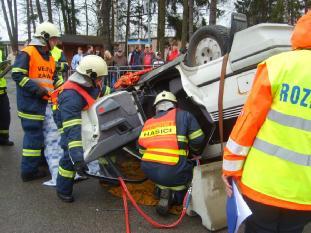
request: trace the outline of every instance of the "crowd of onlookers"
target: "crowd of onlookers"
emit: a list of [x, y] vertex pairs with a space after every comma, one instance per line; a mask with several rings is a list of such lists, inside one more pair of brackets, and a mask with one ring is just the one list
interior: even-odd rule
[[132, 71], [145, 69], [153, 67], [157, 67], [162, 65], [173, 60], [180, 55], [177, 41], [174, 40], [165, 50], [165, 54], [161, 54], [161, 52], [155, 52], [150, 44], [140, 45], [135, 46], [130, 48], [128, 55], [126, 57], [126, 51], [119, 47], [112, 53], [108, 50], [103, 51], [100, 47], [95, 47], [89, 44], [84, 52], [82, 47], [78, 47], [76, 54], [73, 57], [71, 63], [71, 72], [74, 72], [82, 57], [87, 55], [94, 54], [102, 57], [106, 62], [109, 69], [110, 84], [113, 85], [116, 81], [118, 77], [128, 71]]

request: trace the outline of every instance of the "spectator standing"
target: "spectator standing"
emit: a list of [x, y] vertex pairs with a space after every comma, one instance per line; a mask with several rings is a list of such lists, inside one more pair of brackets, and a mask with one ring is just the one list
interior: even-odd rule
[[163, 59], [162, 58], [160, 50], [159, 52], [157, 52], [155, 57], [152, 62], [153, 67], [157, 67], [163, 65], [164, 63]]
[[131, 63], [132, 69], [136, 70], [140, 69], [141, 64], [142, 65], [141, 55], [142, 51], [141, 53], [141, 49], [140, 47], [136, 46], [135, 50], [132, 53], [131, 59]]
[[116, 53], [117, 54], [113, 57], [113, 61], [114, 65], [121, 67], [122, 66], [127, 66], [127, 60], [123, 53], [122, 49], [120, 47]]
[[78, 66], [79, 63], [83, 56], [83, 52], [82, 47], [78, 47], [77, 54], [74, 55], [71, 63], [71, 69], [75, 71], [77, 66]]
[[101, 48], [97, 46], [95, 49], [95, 55], [102, 57]]
[[85, 55], [93, 55], [94, 53], [94, 47], [92, 45], [88, 45], [87, 47], [87, 51]]
[[134, 50], [135, 49], [131, 48], [130, 53], [128, 55], [128, 63], [130, 66], [131, 62], [132, 54]]
[[177, 58], [180, 54], [178, 48], [178, 42], [175, 40], [174, 40], [171, 46], [171, 49], [168, 54], [166, 61], [168, 62], [172, 61]]
[[152, 66], [152, 62], [155, 58], [154, 52], [151, 49], [149, 44], [146, 44], [145, 46], [145, 50], [143, 54], [141, 55], [142, 57], [143, 64], [145, 69], [148, 68], [150, 68]]

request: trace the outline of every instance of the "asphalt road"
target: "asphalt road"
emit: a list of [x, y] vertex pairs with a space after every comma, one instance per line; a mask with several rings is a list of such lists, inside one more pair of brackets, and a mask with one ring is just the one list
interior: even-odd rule
[[[122, 200], [113, 196], [100, 186], [96, 179], [90, 179], [76, 184], [74, 190], [75, 202], [70, 204], [64, 203], [57, 199], [54, 188], [41, 185], [44, 180], [39, 180], [26, 183], [22, 182], [20, 176], [20, 164], [22, 145], [23, 132], [18, 118], [16, 112], [15, 87], [13, 82], [9, 81], [8, 86], [11, 105], [11, 116], [12, 118], [10, 130], [11, 138], [15, 143], [15, 147], [0, 147], [0, 233], [23, 233], [62, 232], [97, 233], [101, 232], [106, 233], [125, 232], [124, 218]], [[171, 230], [155, 229], [143, 220], [131, 206], [130, 209], [130, 218], [132, 233], [139, 233], [175, 232], [184, 233], [205, 233], [209, 231], [201, 225], [201, 221], [200, 217], [190, 217], [186, 216], [181, 224], [176, 228]], [[156, 219], [162, 222], [171, 222], [175, 220], [177, 216], [171, 216], [167, 219], [159, 218], [155, 213], [154, 209], [150, 207], [143, 207], [144, 210]], [[311, 233], [311, 227], [309, 226], [304, 233]], [[223, 233], [227, 232], [225, 229], [217, 233]]]

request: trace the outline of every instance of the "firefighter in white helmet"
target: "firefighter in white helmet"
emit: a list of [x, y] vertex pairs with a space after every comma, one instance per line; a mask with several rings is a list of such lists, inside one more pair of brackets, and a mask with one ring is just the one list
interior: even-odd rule
[[160, 201], [156, 209], [159, 214], [163, 215], [167, 214], [170, 205], [176, 203], [181, 204], [184, 195], [187, 189], [187, 185], [191, 182], [192, 178], [193, 162], [189, 160], [189, 150], [192, 154], [199, 155], [203, 148], [205, 139], [204, 134], [194, 116], [189, 112], [177, 108], [177, 100], [174, 94], [167, 91], [163, 91], [156, 96], [154, 104], [156, 111], [156, 115], [146, 121], [138, 141], [142, 158], [141, 167], [147, 177], [157, 184], [159, 193]]
[[81, 112], [90, 108], [98, 97], [110, 94], [114, 90], [102, 84], [103, 79], [108, 73], [106, 62], [101, 57], [94, 55], [88, 55], [83, 57], [76, 69], [76, 72], [70, 76], [63, 86], [54, 92], [52, 96], [54, 107], [56, 110], [55, 118], [59, 129], [61, 133], [61, 145], [64, 151], [64, 155], [61, 159], [59, 165], [57, 181], [57, 194], [60, 199], [66, 202], [73, 202], [73, 197], [72, 195], [74, 179], [76, 172], [81, 176], [84, 176], [87, 169], [83, 156], [83, 151], [81, 133]]
[[29, 44], [17, 56], [12, 71], [12, 78], [15, 80], [17, 89], [17, 102], [18, 116], [20, 117], [24, 135], [21, 168], [21, 177], [24, 182], [44, 177], [46, 175], [44, 171], [39, 171], [38, 168], [41, 158], [41, 150], [44, 146], [44, 139], [43, 132], [45, 115], [50, 97], [50, 93], [63, 83], [56, 74], [55, 62], [49, 51], [56, 45], [60, 35], [57, 28], [53, 23], [45, 22], [38, 25], [36, 32]]

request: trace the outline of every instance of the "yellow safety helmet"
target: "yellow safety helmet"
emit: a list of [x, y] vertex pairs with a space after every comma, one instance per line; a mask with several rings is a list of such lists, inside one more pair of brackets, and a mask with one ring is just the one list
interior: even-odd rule
[[107, 65], [103, 58], [99, 56], [95, 55], [88, 55], [84, 57], [83, 57], [79, 63], [79, 64], [76, 69], [77, 72], [82, 75], [87, 76], [91, 78], [96, 78], [107, 75], [108, 73]]
[[48, 40], [53, 37], [60, 37], [60, 33], [57, 27], [53, 24], [49, 22], [43, 22], [37, 26], [36, 31], [34, 35], [36, 37], [41, 37], [46, 40]]
[[160, 102], [166, 100], [166, 101], [170, 101], [176, 103], [177, 103], [177, 100], [174, 94], [170, 92], [167, 91], [163, 91], [157, 95], [154, 102], [153, 106], [157, 105]]

